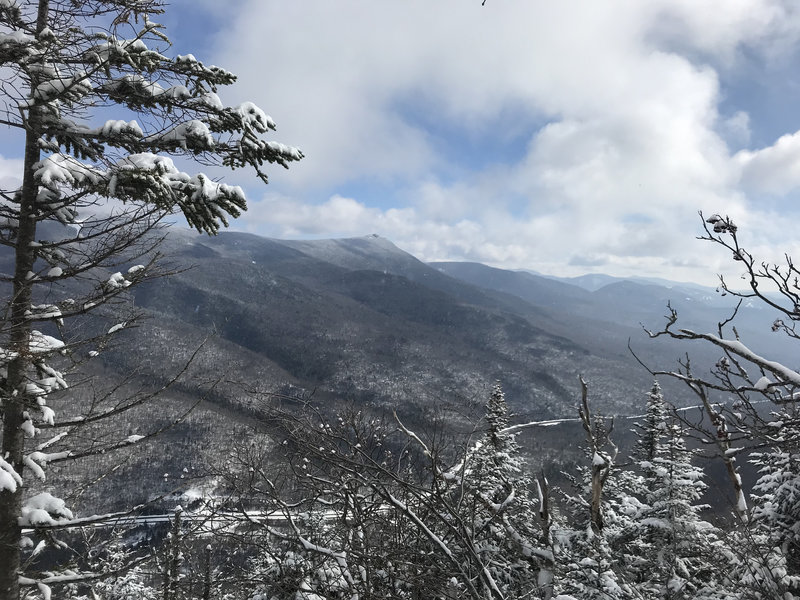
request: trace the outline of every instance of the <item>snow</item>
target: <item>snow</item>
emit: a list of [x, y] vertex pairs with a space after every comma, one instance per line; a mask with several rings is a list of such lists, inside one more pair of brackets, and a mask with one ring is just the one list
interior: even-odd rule
[[23, 457], [24, 464], [30, 469], [39, 480], [44, 481], [46, 480], [44, 469], [49, 462], [56, 460], [62, 460], [71, 456], [71, 452], [65, 451], [50, 453], [45, 453], [37, 450]]
[[53, 267], [47, 272], [46, 276], [49, 277], [60, 277], [63, 273], [63, 272], [62, 268], [58, 267]]
[[185, 86], [181, 85], [177, 85], [166, 89], [155, 95], [159, 96], [163, 96], [172, 100], [186, 100], [191, 98], [192, 96], [191, 92]]
[[18, 487], [24, 485], [21, 477], [15, 470], [12, 465], [7, 462], [1, 455], [0, 458], [0, 490], [6, 490], [13, 493], [18, 489]]
[[150, 171], [149, 176], [155, 180], [151, 185], [155, 188], [162, 188], [164, 194], [173, 194], [176, 201], [191, 225], [200, 230], [216, 232], [220, 223], [227, 226], [224, 211], [236, 217], [247, 202], [242, 187], [218, 183], [201, 173], [192, 176], [178, 170], [170, 158], [150, 153], [139, 153], [128, 156], [112, 169], [120, 176], [130, 171]]
[[220, 111], [224, 109], [224, 106], [219, 97], [216, 93], [211, 92], [192, 99], [192, 104], [203, 106], [215, 110]]
[[131, 443], [135, 443], [139, 441], [145, 437], [145, 436], [141, 435], [133, 434], [135, 435], [131, 435], [126, 438], [126, 442]]
[[143, 141], [154, 143], [174, 143], [183, 149], [189, 148], [194, 149], [214, 150], [215, 145], [215, 141], [207, 125], [201, 121], [197, 120], [192, 120], [179, 124], [167, 132], [156, 134], [148, 137]]
[[121, 120], [108, 120], [100, 127], [87, 132], [91, 134], [107, 138], [124, 136], [131, 137], [138, 139], [144, 137], [144, 133], [136, 120], [127, 121]]
[[48, 319], [54, 319], [61, 325], [63, 325], [62, 312], [58, 306], [50, 304], [43, 304], [41, 305], [32, 305], [29, 311], [26, 311], [26, 316], [30, 319], [35, 319], [39, 320]]
[[113, 334], [123, 329], [127, 324], [126, 322], [122, 322], [124, 323], [119, 323], [113, 326], [108, 330], [108, 335]]
[[[62, 154], [52, 154], [34, 165], [34, 174], [38, 182], [49, 189], [58, 192], [58, 185], [78, 186], [99, 183], [103, 177], [102, 172], [90, 166], [83, 164], [73, 157]], [[55, 210], [59, 208], [51, 204], [50, 208]], [[75, 219], [73, 215], [69, 222]], [[57, 217], [62, 213], [57, 213]]]
[[35, 100], [44, 101], [49, 101], [62, 98], [66, 96], [82, 96], [88, 94], [92, 88], [85, 72], [80, 72], [71, 77], [63, 78], [53, 78], [44, 81], [33, 90], [32, 95]]
[[234, 109], [240, 117], [243, 124], [246, 128], [252, 129], [260, 133], [264, 133], [269, 129], [275, 130], [276, 126], [274, 121], [252, 102], [244, 102]]
[[115, 272], [103, 285], [104, 290], [107, 292], [111, 292], [127, 287], [131, 285], [130, 281], [126, 280], [123, 275], [119, 272]]
[[755, 390], [763, 390], [767, 389], [772, 382], [768, 377], [762, 376], [754, 385]]
[[54, 426], [55, 413], [49, 406], [41, 405], [40, 409], [42, 413], [41, 421], [47, 425]]
[[266, 142], [266, 146], [271, 150], [276, 153], [283, 155], [288, 156], [295, 160], [299, 160], [303, 157], [300, 152], [297, 148], [291, 147], [281, 143], [273, 141], [268, 141], [270, 142]]
[[51, 600], [51, 588], [47, 585], [42, 582], [37, 582], [37, 586], [42, 595], [43, 600]]
[[147, 80], [139, 74], [127, 74], [122, 77], [106, 84], [102, 86], [102, 91], [109, 92], [116, 92], [121, 89], [124, 89], [130, 93], [152, 97], [154, 97], [164, 93], [164, 88], [157, 83]]
[[45, 481], [46, 477], [43, 469], [41, 465], [34, 460], [31, 455], [23, 456], [23, 462], [26, 467], [32, 472], [35, 477], [41, 481]]
[[711, 334], [698, 334], [689, 330], [681, 330], [682, 333], [692, 336], [696, 336], [701, 339], [705, 339], [720, 347], [724, 348], [737, 355], [765, 369], [782, 378], [784, 381], [793, 385], [800, 386], [800, 373], [786, 367], [778, 362], [769, 360], [759, 356], [738, 340], [727, 340]]
[[743, 490], [739, 489], [737, 496], [737, 507], [736, 509], [738, 514], [743, 515], [747, 512], [747, 504], [745, 496]]
[[[0, 46], [13, 44], [22, 45], [31, 44], [35, 42], [35, 39], [21, 31], [14, 31], [10, 33], [0, 33]], [[0, 2], [0, 6], [2, 6], [4, 2]]]
[[45, 376], [48, 376], [38, 381], [48, 388], [48, 392], [54, 389], [66, 389], [68, 386], [61, 373], [50, 367], [44, 364], [39, 364], [38, 367]]
[[37, 430], [33, 424], [32, 420], [28, 417], [26, 412], [26, 418], [20, 426], [20, 429], [24, 432], [25, 437], [30, 438], [36, 437]]
[[46, 492], [43, 492], [30, 498], [24, 503], [19, 521], [20, 526], [44, 526], [55, 525], [65, 519], [73, 519], [73, 514], [66, 506], [64, 500], [57, 498]]
[[536, 479], [534, 483], [535, 483], [538, 502], [540, 507], [544, 507], [544, 496], [542, 488], [538, 479]]
[[36, 354], [45, 353], [60, 349], [65, 346], [64, 342], [48, 335], [43, 334], [37, 330], [32, 330], [30, 334], [29, 349], [30, 352]]

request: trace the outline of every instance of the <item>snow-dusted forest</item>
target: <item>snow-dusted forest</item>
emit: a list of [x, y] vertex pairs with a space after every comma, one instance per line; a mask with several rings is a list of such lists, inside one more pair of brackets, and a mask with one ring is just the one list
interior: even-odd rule
[[[135, 288], [161, 286], [174, 272], [159, 249], [170, 223], [179, 216], [198, 231], [214, 235], [247, 208], [243, 189], [216, 181], [221, 170], [249, 169], [266, 183], [269, 167], [287, 167], [303, 158], [301, 151], [270, 138], [275, 122], [251, 101], [227, 107], [217, 94], [236, 77], [189, 54], [172, 54], [156, 0], [0, 0], [1, 123], [24, 142], [20, 188], [0, 190], [0, 247], [10, 270], [0, 273], [5, 302], [0, 333], [0, 600], [27, 598], [314, 600], [425, 599], [782, 599], [800, 598], [800, 425], [795, 405], [800, 373], [775, 359], [752, 351], [736, 329], [738, 305], [724, 321], [697, 330], [685, 328], [672, 305], [661, 328], [645, 329], [648, 339], [677, 341], [687, 352], [676, 365], [638, 364], [653, 386], [641, 390], [634, 448], [622, 452], [617, 442], [623, 424], [593, 409], [591, 378], [581, 379], [576, 415], [582, 459], [551, 483], [541, 455], [523, 450], [515, 437], [548, 424], [511, 419], [501, 383], [485, 382], [490, 391], [476, 419], [452, 405], [408, 415], [383, 405], [331, 403], [222, 377], [184, 381], [201, 360], [202, 339], [167, 377], [144, 373], [98, 366], [104, 354], [116, 352], [147, 366], [147, 347], [126, 347], [125, 333], [139, 326], [142, 309], [132, 301]], [[236, 389], [249, 405], [233, 433], [196, 458], [197, 473], [184, 468], [170, 493], [130, 504], [125, 493], [91, 496], [92, 487], [105, 485], [141, 450], [164, 455], [199, 407], [223, 387]], [[800, 274], [789, 257], [784, 264], [764, 263], [746, 249], [748, 236], [729, 217], [714, 214], [701, 220], [701, 236], [710, 250], [726, 253], [744, 271], [744, 289], [721, 281], [721, 292], [775, 312], [773, 332], [794, 341], [800, 339]], [[700, 345], [720, 357], [710, 371], [693, 369], [692, 352]], [[703, 503], [711, 471], [722, 474], [713, 511]], [[664, 382], [677, 383], [684, 397], [671, 398], [661, 390]], [[136, 485], [147, 490], [155, 483], [142, 479]], [[218, 407], [217, 421], [231, 416]]]

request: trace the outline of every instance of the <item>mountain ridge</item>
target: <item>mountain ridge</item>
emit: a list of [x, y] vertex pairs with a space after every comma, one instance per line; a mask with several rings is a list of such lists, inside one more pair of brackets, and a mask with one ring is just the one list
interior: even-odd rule
[[[373, 235], [333, 240], [277, 240], [240, 232], [224, 232], [212, 238], [181, 230], [169, 232], [163, 250], [179, 273], [133, 292], [137, 306], [149, 312], [155, 331], [150, 337], [211, 336], [207, 344], [227, 379], [256, 379], [262, 391], [298, 390], [303, 394], [382, 408], [399, 407], [420, 413], [437, 404], [481, 406], [491, 385], [498, 379], [505, 386], [512, 409], [536, 419], [570, 415], [579, 393], [578, 374], [590, 379], [598, 410], [632, 413], [653, 379], [628, 352], [629, 338], [648, 365], [672, 365], [679, 352], [674, 344], [651, 344], [637, 319], [621, 320], [620, 313], [643, 316], [653, 328], [660, 325], [665, 310], [659, 294], [645, 295], [646, 305], [634, 311], [620, 310], [618, 298], [605, 299], [578, 286], [522, 273], [474, 266], [457, 268], [493, 274], [495, 285], [446, 272], [445, 263], [425, 264], [386, 239]], [[232, 397], [223, 402], [250, 406], [246, 399]]]

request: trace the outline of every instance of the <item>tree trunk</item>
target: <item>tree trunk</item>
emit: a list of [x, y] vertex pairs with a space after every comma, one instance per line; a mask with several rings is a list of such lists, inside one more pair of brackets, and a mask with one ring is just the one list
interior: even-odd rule
[[[21, 426], [24, 420], [24, 413], [30, 400], [25, 390], [31, 366], [30, 341], [30, 324], [26, 316], [32, 304], [32, 283], [27, 276], [34, 269], [35, 255], [33, 244], [36, 234], [36, 202], [38, 187], [34, 177], [34, 165], [40, 161], [39, 141], [41, 126], [41, 120], [39, 108], [34, 106], [29, 109], [26, 131], [26, 139], [22, 188], [20, 196], [19, 219], [15, 249], [15, 269], [11, 303], [9, 349], [17, 355], [8, 365], [6, 380], [0, 389], [2, 396], [3, 437], [0, 446], [0, 454], [21, 477], [23, 471], [24, 435]], [[0, 600], [18, 600], [20, 593], [19, 579], [21, 528], [19, 522], [21, 514], [23, 487], [18, 485], [16, 490], [3, 489], [0, 493]], [[42, 31], [47, 23], [49, 0], [40, 0], [38, 8], [37, 33]]]

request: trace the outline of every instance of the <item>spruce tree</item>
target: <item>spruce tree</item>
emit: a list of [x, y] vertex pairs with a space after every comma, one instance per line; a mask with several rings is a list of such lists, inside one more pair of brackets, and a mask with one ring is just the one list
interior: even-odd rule
[[792, 594], [800, 595], [800, 437], [793, 409], [773, 414], [770, 448], [764, 452], [754, 453], [752, 460], [758, 468], [759, 476], [753, 491], [753, 504], [747, 537], [741, 545], [749, 550], [743, 562], [742, 575], [746, 585], [753, 597], [764, 598], [774, 595]]
[[108, 409], [97, 403], [70, 413], [75, 404], [64, 401], [68, 384], [67, 368], [93, 358], [106, 341], [132, 323], [123, 316], [104, 329], [82, 317], [102, 311], [108, 316], [129, 287], [160, 274], [152, 257], [154, 235], [164, 218], [179, 213], [195, 229], [212, 234], [247, 207], [242, 188], [217, 182], [203, 173], [189, 174], [178, 167], [195, 162], [232, 168], [250, 167], [266, 182], [265, 164], [287, 165], [303, 156], [298, 150], [261, 138], [276, 125], [253, 103], [225, 107], [216, 92], [234, 82], [235, 76], [222, 68], [205, 65], [191, 54], [166, 56], [170, 42], [155, 19], [163, 8], [159, 0], [0, 0], [0, 60], [3, 70], [1, 123], [25, 137], [21, 188], [0, 190], [0, 243], [12, 259], [11, 275], [0, 275], [7, 303], [0, 331], [0, 416], [3, 425], [0, 446], [0, 600], [18, 600], [21, 585], [37, 587], [47, 596], [51, 584], [91, 578], [96, 574], [21, 574], [22, 528], [60, 527], [74, 518], [66, 503], [49, 494], [33, 494], [37, 479], [45, 479], [45, 465], [131, 445], [139, 438], [120, 434], [114, 442], [68, 446], [76, 428], [119, 416], [142, 399], [117, 400]]
[[726, 598], [731, 555], [722, 542], [721, 532], [701, 517], [703, 507], [699, 502], [705, 487], [703, 470], [693, 464], [694, 452], [687, 448], [682, 428], [667, 412], [661, 389], [656, 382], [648, 395], [647, 411], [643, 423], [638, 426], [640, 436], [634, 451], [641, 474], [636, 483], [640, 502], [619, 543], [620, 549], [630, 566], [628, 578], [648, 597], [663, 599]]
[[466, 484], [470, 501], [463, 504], [470, 509], [465, 518], [474, 533], [474, 541], [477, 552], [505, 597], [517, 597], [530, 594], [538, 587], [543, 553], [539, 547], [535, 529], [536, 513], [530, 494], [530, 479], [526, 474], [519, 446], [511, 433], [507, 431], [509, 425], [507, 404], [500, 384], [496, 382], [486, 405], [485, 422], [487, 427], [485, 433], [468, 455]]

